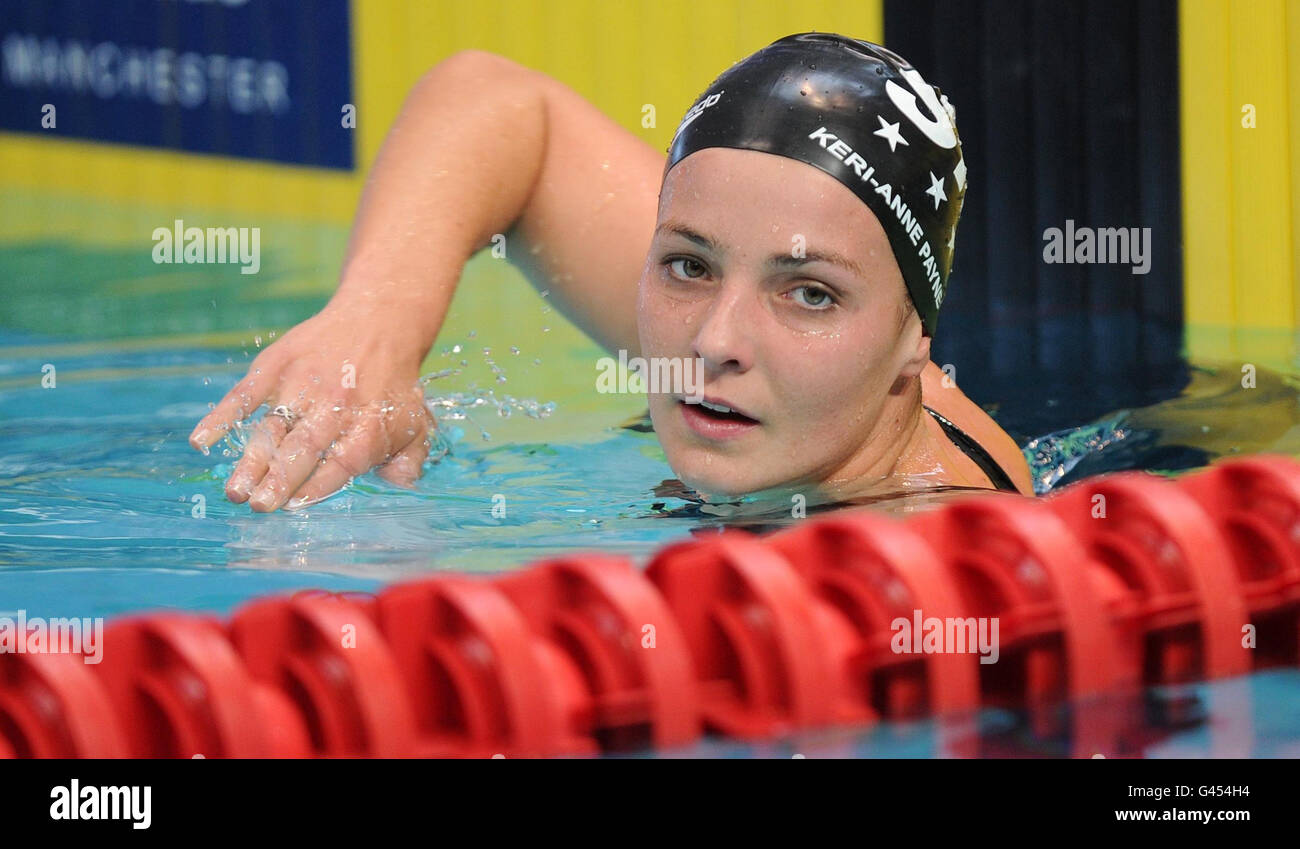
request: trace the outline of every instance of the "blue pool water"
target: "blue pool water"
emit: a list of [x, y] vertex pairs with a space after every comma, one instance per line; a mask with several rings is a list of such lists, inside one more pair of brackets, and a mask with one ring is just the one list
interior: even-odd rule
[[[222, 489], [235, 457], [220, 448], [203, 457], [185, 442], [194, 424], [243, 372], [261, 340], [176, 343], [166, 331], [121, 333], [114, 320], [140, 328], [145, 318], [108, 314], [109, 292], [73, 287], [81, 323], [62, 333], [36, 330], [41, 306], [10, 277], [0, 289], [8, 304], [0, 319], [0, 610], [24, 609], [32, 616], [111, 617], [144, 609], [226, 612], [255, 596], [307, 588], [373, 591], [390, 581], [435, 570], [497, 571], [574, 549], [619, 552], [643, 561], [649, 553], [698, 529], [737, 522], [737, 516], [703, 514], [660, 484], [673, 478], [652, 433], [625, 425], [638, 407], [600, 405], [573, 391], [551, 398], [543, 381], [529, 382], [533, 361], [498, 353], [511, 382], [479, 381], [460, 371], [430, 385], [431, 396], [460, 398], [478, 391], [516, 411], [507, 422], [491, 403], [470, 409], [468, 420], [450, 418], [441, 406], [450, 452], [409, 492], [367, 474], [337, 496], [303, 511], [262, 515], [226, 501]], [[1300, 455], [1299, 397], [1291, 377], [1262, 370], [1256, 394], [1242, 396], [1236, 364], [1193, 368], [1162, 397], [1071, 422], [1071, 391], [1031, 387], [1038, 395], [1006, 399], [998, 419], [1024, 446], [1040, 492], [1098, 472], [1132, 467], [1175, 473], [1227, 454], [1270, 450]], [[1300, 672], [1284, 669], [1237, 681], [1149, 693], [1142, 708], [1123, 707], [1124, 740], [1107, 756], [1287, 755], [1300, 753]], [[1071, 755], [1068, 734], [1039, 738], [1015, 712], [986, 711], [954, 728], [936, 721], [882, 725], [869, 731], [835, 731], [756, 748], [713, 742], [674, 755], [930, 756], [957, 753]], [[460, 362], [473, 349], [474, 366], [540, 330], [522, 326], [438, 341], [432, 369]], [[321, 303], [317, 293], [306, 299], [280, 298], [260, 311], [300, 319]], [[555, 404], [545, 419], [518, 412], [522, 407]], [[45, 364], [56, 365], [55, 386], [40, 385]], [[106, 309], [102, 327], [84, 318], [97, 304]], [[491, 513], [496, 495], [505, 495], [506, 516]], [[594, 359], [585, 352], [571, 360], [588, 369]], [[201, 287], [184, 305], [209, 301]]]

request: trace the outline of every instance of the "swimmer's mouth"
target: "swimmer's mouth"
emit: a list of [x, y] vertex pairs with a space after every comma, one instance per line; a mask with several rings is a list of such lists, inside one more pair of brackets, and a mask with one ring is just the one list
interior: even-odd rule
[[679, 399], [680, 403], [693, 406], [706, 417], [722, 422], [734, 422], [742, 424], [759, 424], [758, 420], [726, 402], [724, 399], [706, 398], [695, 400], [687, 398]]

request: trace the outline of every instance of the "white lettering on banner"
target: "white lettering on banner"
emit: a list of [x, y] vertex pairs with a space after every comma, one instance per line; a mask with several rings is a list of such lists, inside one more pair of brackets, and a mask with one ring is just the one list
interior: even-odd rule
[[238, 114], [285, 113], [291, 108], [288, 70], [280, 62], [215, 54], [179, 53], [167, 48], [146, 48], [105, 41], [92, 45], [72, 39], [62, 40], [10, 33], [0, 46], [3, 55], [2, 74], [6, 85], [19, 88], [89, 92], [102, 99], [148, 99], [161, 106], [176, 104], [189, 110], [207, 106], [224, 107]]

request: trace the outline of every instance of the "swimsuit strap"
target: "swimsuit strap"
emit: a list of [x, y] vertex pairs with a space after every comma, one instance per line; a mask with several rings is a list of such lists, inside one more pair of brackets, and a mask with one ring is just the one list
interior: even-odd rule
[[1015, 492], [1019, 491], [1004, 470], [982, 446], [953, 423], [937, 412], [923, 404], [924, 409], [934, 417], [951, 440], [958, 447], [980, 467], [997, 489]]

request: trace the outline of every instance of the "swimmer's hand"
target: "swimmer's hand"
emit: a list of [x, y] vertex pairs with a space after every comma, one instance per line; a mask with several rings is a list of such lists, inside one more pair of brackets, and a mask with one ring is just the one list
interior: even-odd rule
[[195, 428], [188, 440], [195, 449], [206, 449], [220, 441], [234, 424], [250, 416], [263, 402], [290, 415], [268, 413], [251, 431], [243, 454], [226, 484], [226, 496], [235, 503], [248, 502], [255, 512], [304, 506], [327, 496], [376, 465], [381, 478], [408, 488], [418, 479], [430, 449], [429, 433], [434, 424], [417, 378], [424, 352], [418, 343], [402, 333], [400, 323], [377, 321], [334, 303], [294, 328], [254, 358], [248, 373]]

